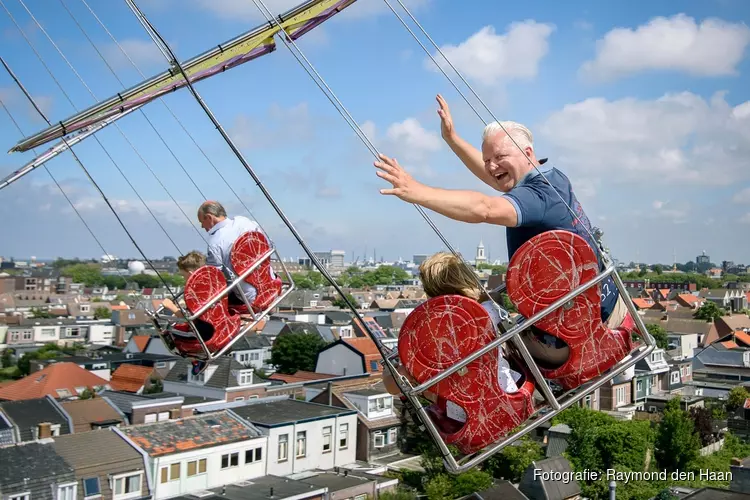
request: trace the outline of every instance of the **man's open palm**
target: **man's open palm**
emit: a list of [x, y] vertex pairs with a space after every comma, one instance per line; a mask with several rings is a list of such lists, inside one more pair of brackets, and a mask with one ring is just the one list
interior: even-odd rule
[[454, 129], [453, 122], [449, 107], [442, 95], [438, 94], [436, 98], [438, 102], [439, 106], [438, 113], [441, 119], [441, 134], [444, 139], [447, 139], [453, 136], [455, 132]]

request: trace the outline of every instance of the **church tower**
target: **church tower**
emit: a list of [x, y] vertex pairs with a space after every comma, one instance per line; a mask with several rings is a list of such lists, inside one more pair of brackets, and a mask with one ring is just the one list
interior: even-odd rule
[[475, 264], [477, 266], [481, 264], [486, 264], [487, 261], [485, 253], [485, 248], [481, 239], [480, 242], [478, 246], [476, 251]]

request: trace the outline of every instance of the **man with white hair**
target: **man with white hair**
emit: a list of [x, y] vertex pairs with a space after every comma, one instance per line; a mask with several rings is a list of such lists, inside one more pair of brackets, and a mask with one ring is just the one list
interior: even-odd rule
[[[260, 231], [259, 225], [254, 221], [242, 216], [237, 216], [228, 219], [225, 208], [217, 201], [205, 201], [198, 209], [198, 219], [203, 229], [209, 233], [206, 264], [220, 268], [229, 281], [236, 278], [231, 262], [231, 250], [236, 240], [245, 232]], [[256, 288], [244, 281], [238, 285], [247, 299], [248, 303], [252, 304], [257, 294]], [[231, 292], [228, 296], [229, 304], [242, 310], [244, 305], [239, 295], [239, 289], [237, 295]]]
[[[500, 196], [487, 195], [477, 191], [441, 189], [427, 186], [413, 179], [394, 159], [381, 155], [375, 166], [379, 169], [377, 175], [392, 184], [392, 188], [380, 190], [381, 194], [391, 195], [434, 211], [454, 220], [471, 223], [487, 223], [506, 227], [508, 255], [510, 260], [519, 247], [536, 235], [552, 230], [567, 230], [582, 236], [598, 252], [596, 242], [590, 237], [591, 225], [574, 193], [569, 179], [558, 169], [547, 164], [542, 165], [535, 155], [532, 133], [524, 125], [514, 122], [491, 123], [484, 128], [481, 152], [457, 135], [448, 106], [442, 96], [437, 95], [442, 136], [452, 150], [472, 173], [492, 188], [505, 194]], [[611, 328], [619, 328], [627, 311], [611, 277], [609, 277], [601, 283], [602, 301], [602, 319]], [[572, 208], [577, 217], [570, 213], [568, 207]]]

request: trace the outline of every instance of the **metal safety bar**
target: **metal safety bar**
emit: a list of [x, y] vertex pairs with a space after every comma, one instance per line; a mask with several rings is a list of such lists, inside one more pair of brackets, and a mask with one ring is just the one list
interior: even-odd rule
[[[408, 401], [416, 409], [417, 414], [443, 455], [444, 464], [449, 473], [458, 474], [471, 469], [533, 430], [619, 375], [633, 365], [650, 354], [655, 347], [655, 342], [648, 332], [612, 262], [605, 253], [603, 258], [606, 268], [591, 280], [579, 286], [543, 310], [518, 324], [494, 340], [420, 385], [413, 386], [407, 378], [398, 372], [393, 362], [394, 356], [389, 356], [383, 360]], [[479, 452], [467, 456], [457, 461], [442, 438], [431, 418], [418, 398], [423, 392], [481, 356], [497, 348], [509, 340], [518, 349], [535, 379], [547, 405], [540, 405], [534, 414], [523, 424], [523, 428]], [[537, 322], [590, 288], [598, 284], [611, 275], [645, 345], [640, 345], [608, 371], [583, 385], [556, 397], [534, 361], [519, 334]], [[491, 293], [505, 292], [506, 284], [491, 290]], [[547, 410], [547, 414], [539, 415], [542, 410]]]
[[[214, 296], [196, 312], [184, 318], [159, 314], [165, 309], [162, 305], [153, 313], [147, 311], [152, 317], [161, 335], [169, 335], [173, 340], [175, 334], [180, 336], [186, 332], [179, 332], [173, 329], [174, 324], [187, 322], [202, 348], [205, 357], [193, 356], [202, 361], [210, 362], [224, 355], [236, 341], [253, 328], [275, 307], [295, 289], [294, 281], [287, 267], [281, 258], [275, 246], [272, 247], [260, 257], [245, 271], [235, 279], [219, 293]], [[212, 353], [199, 333], [194, 323], [195, 320], [200, 318], [203, 314], [243, 281], [266, 260], [275, 254], [281, 264], [283, 272], [286, 276], [287, 282], [282, 278], [282, 293], [263, 311], [259, 313], [254, 312], [243, 292], [241, 296], [254, 320], [242, 327], [233, 340], [216, 353]], [[176, 355], [185, 356], [174, 345], [173, 341], [166, 347]], [[162, 319], [167, 321], [167, 326], [162, 326], [157, 320]]]

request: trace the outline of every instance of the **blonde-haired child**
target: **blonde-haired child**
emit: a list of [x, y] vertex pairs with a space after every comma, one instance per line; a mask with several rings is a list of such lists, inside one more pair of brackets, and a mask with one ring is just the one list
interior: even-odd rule
[[[481, 287], [474, 272], [453, 253], [445, 252], [438, 252], [422, 262], [419, 268], [420, 277], [424, 291], [430, 298], [443, 295], [460, 295], [478, 301], [488, 313], [495, 326], [501, 323], [501, 317], [496, 305], [490, 298], [486, 291]], [[517, 381], [521, 378], [521, 374], [511, 369], [509, 363], [502, 355], [502, 347], [500, 347], [498, 361], [498, 379], [503, 390], [509, 394], [518, 391]]]

